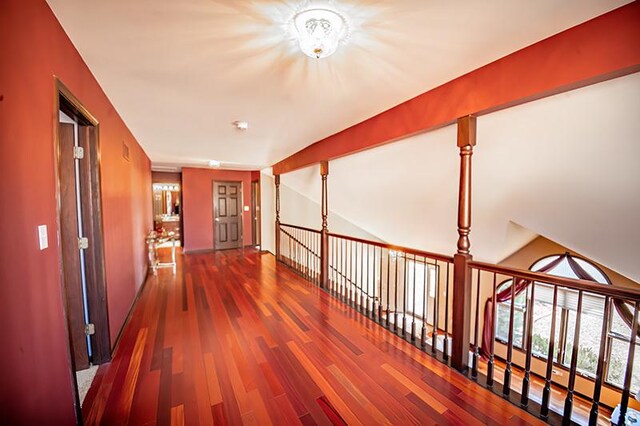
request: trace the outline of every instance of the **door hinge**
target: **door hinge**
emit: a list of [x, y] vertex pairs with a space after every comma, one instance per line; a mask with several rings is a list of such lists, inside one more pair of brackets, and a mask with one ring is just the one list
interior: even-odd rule
[[85, 335], [89, 336], [95, 334], [95, 325], [91, 323], [85, 325]]
[[74, 158], [75, 159], [83, 159], [84, 157], [84, 151], [83, 147], [78, 146], [74, 146], [73, 152]]
[[86, 237], [81, 237], [83, 238], [78, 238], [78, 247], [80, 250], [87, 249], [89, 246], [88, 238]]

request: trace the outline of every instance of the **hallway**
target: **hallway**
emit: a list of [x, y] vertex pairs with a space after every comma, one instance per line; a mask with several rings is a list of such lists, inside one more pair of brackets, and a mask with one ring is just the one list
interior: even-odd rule
[[536, 419], [455, 372], [306, 282], [282, 265], [276, 264], [273, 256], [248, 249], [180, 256], [176, 277], [167, 268], [148, 280], [125, 328], [112, 362], [101, 367], [83, 408], [86, 424], [331, 424], [486, 424], [497, 423], [536, 424]]

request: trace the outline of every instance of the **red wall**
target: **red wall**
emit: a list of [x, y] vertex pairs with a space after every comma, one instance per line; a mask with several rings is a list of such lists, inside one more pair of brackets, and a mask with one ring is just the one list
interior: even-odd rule
[[[241, 181], [243, 186], [243, 206], [251, 206], [251, 189], [252, 171], [235, 171], [194, 168], [182, 168], [182, 182], [184, 241], [185, 251], [212, 249], [214, 242], [213, 211], [213, 181]], [[252, 224], [250, 212], [243, 212], [243, 241], [245, 246], [252, 244]]]
[[[54, 109], [54, 75], [58, 77], [100, 122], [101, 162], [106, 274], [111, 338], [114, 342], [139, 287], [143, 282], [146, 270], [144, 236], [151, 227], [151, 181], [150, 162], [73, 46], [44, 0], [1, 0], [0, 5], [0, 181], [0, 341], [0, 424], [75, 424], [67, 337], [59, 267], [60, 255], [57, 238], [53, 131], [57, 113]], [[40, 223], [48, 226], [49, 248], [39, 251], [37, 227]], [[122, 142], [130, 146], [130, 162], [122, 157]]]

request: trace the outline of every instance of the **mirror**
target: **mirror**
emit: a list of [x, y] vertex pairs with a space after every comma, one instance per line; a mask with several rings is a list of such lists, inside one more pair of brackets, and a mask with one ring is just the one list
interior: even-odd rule
[[175, 184], [155, 183], [153, 186], [153, 208], [154, 218], [156, 222], [164, 222], [172, 219], [179, 220], [180, 208], [180, 184]]

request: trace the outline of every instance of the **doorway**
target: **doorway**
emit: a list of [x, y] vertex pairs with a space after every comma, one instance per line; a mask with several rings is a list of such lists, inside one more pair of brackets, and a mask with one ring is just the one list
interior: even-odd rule
[[239, 248], [243, 246], [242, 217], [242, 182], [221, 182], [213, 181], [213, 188], [214, 212], [214, 249], [226, 249]]
[[89, 368], [111, 360], [111, 346], [109, 334], [104, 261], [104, 247], [101, 210], [99, 126], [97, 121], [60, 81], [56, 79], [56, 118], [54, 126], [57, 182], [58, 217], [58, 234], [61, 252], [61, 276], [65, 314], [67, 321], [72, 377], [76, 389], [76, 416], [80, 415], [80, 391], [84, 390], [80, 383], [86, 382], [85, 377], [92, 378], [91, 373], [95, 374], [95, 368]]
[[261, 245], [261, 228], [260, 195], [260, 181], [252, 181], [251, 194], [251, 202], [252, 228], [252, 245], [258, 247]]

